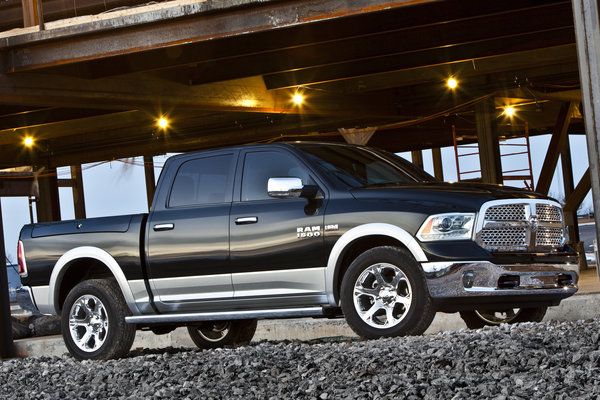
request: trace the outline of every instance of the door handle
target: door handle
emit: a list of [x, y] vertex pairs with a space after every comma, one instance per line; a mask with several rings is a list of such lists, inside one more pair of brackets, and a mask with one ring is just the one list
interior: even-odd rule
[[172, 223], [166, 223], [164, 224], [158, 224], [153, 226], [153, 230], [156, 231], [165, 231], [174, 229], [174, 224]]
[[236, 225], [251, 224], [259, 222], [257, 217], [240, 217], [235, 220]]

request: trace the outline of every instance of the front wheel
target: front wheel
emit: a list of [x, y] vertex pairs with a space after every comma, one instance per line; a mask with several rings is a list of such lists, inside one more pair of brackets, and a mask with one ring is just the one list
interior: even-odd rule
[[461, 311], [460, 315], [469, 329], [477, 329], [482, 328], [485, 326], [497, 326], [504, 323], [509, 324], [513, 324], [523, 322], [540, 322], [544, 317], [548, 307], [537, 307], [535, 308], [517, 308], [498, 311], [496, 310], [487, 310]]
[[421, 334], [429, 327], [435, 315], [435, 311], [430, 299], [424, 275], [413, 257], [403, 249], [385, 246], [371, 249], [363, 253], [353, 261], [344, 276], [340, 290], [341, 306], [349, 326], [361, 337], [370, 339]]
[[228, 346], [244, 345], [249, 343], [253, 337], [257, 327], [257, 319], [249, 320], [213, 321], [208, 321], [198, 325], [188, 326], [188, 332], [191, 338], [198, 348], [203, 349], [210, 349]]
[[63, 305], [61, 321], [61, 328], [65, 344], [70, 353], [77, 359], [110, 359], [122, 357], [128, 353], [134, 341], [137, 326], [125, 323], [125, 317], [131, 314], [126, 304], [119, 287], [115, 281], [106, 279], [90, 279], [77, 284], [69, 293]]

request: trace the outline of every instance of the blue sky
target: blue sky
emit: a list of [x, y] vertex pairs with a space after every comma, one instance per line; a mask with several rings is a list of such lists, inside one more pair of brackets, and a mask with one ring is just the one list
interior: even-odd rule
[[[99, 165], [91, 164], [82, 166], [87, 218], [94, 217], [147, 212], [143, 163], [142, 158], [135, 158], [133, 164], [115, 161]], [[1, 198], [6, 250], [7, 255], [12, 262], [16, 261], [16, 245], [21, 227], [29, 222], [28, 200], [24, 197], [6, 198]], [[575, 182], [578, 182], [588, 166], [586, 143], [583, 134], [570, 137]], [[536, 184], [550, 140], [550, 135], [531, 138], [531, 150], [533, 170]], [[443, 148], [442, 153], [444, 169], [444, 177], [446, 181], [457, 181], [455, 156], [453, 148]], [[63, 220], [74, 218], [72, 193], [70, 188], [60, 188], [61, 214]], [[559, 198], [563, 197], [561, 169], [559, 165], [550, 190], [551, 195]], [[523, 168], [525, 160], [510, 156], [510, 160], [504, 165], [504, 169], [512, 169]], [[424, 169], [433, 175], [431, 151], [427, 150], [424, 154]], [[157, 156], [155, 160], [157, 178], [167, 156]], [[69, 167], [59, 168], [59, 177], [69, 178]], [[583, 205], [583, 209], [592, 208], [591, 195], [589, 193]], [[402, 156], [410, 160], [410, 153], [401, 153]], [[470, 167], [461, 163], [461, 169]], [[477, 163], [476, 159], [470, 163]]]

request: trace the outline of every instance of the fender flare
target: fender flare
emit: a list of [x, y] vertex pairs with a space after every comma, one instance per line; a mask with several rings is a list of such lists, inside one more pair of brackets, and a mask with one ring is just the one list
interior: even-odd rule
[[48, 294], [48, 305], [58, 316], [58, 311], [59, 293], [56, 289], [61, 283], [70, 263], [76, 260], [84, 258], [91, 258], [99, 261], [107, 267], [115, 278], [118, 284], [128, 306], [134, 315], [140, 314], [134, 299], [133, 293], [121, 268], [114, 258], [110, 254], [104, 250], [93, 246], [83, 246], [69, 250], [60, 257], [53, 268], [50, 280]]
[[327, 296], [329, 305], [336, 307], [338, 305], [334, 295], [335, 276], [336, 276], [338, 260], [348, 245], [358, 239], [369, 236], [387, 236], [399, 241], [408, 249], [417, 262], [427, 262], [428, 260], [424, 252], [415, 238], [405, 230], [395, 225], [384, 223], [370, 223], [357, 226], [349, 230], [345, 233], [337, 240], [330, 253], [327, 265], [325, 279]]

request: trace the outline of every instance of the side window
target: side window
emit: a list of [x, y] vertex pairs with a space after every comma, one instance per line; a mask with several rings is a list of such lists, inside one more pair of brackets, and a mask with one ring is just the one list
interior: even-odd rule
[[245, 157], [242, 181], [242, 189], [241, 193], [242, 201], [273, 199], [267, 194], [268, 179], [274, 177], [294, 177], [301, 178], [304, 184], [309, 184], [309, 175], [305, 168], [295, 159], [289, 154], [271, 151], [263, 151], [259, 152], [248, 152]]
[[226, 154], [187, 161], [181, 165], [176, 175], [171, 191], [168, 203], [168, 207], [177, 207], [230, 202], [232, 198], [232, 192], [233, 164], [234, 158], [232, 154]]

